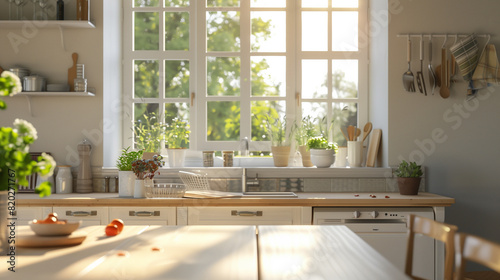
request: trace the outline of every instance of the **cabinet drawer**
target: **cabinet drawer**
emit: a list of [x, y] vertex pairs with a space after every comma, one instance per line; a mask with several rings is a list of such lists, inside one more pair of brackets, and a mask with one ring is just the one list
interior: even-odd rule
[[295, 212], [293, 207], [188, 207], [188, 224], [191, 225], [291, 225], [293, 224]]
[[176, 225], [176, 207], [111, 207], [109, 210], [110, 221], [118, 218], [123, 220], [126, 225]]
[[17, 218], [16, 223], [18, 225], [28, 225], [29, 221], [32, 221], [33, 219], [42, 220], [46, 218], [52, 211], [52, 207], [17, 207], [15, 211], [16, 213], [15, 218]]
[[60, 219], [66, 219], [70, 221], [77, 221], [82, 220], [82, 226], [93, 225], [106, 225], [108, 222], [108, 207], [53, 207], [53, 212], [57, 213]]

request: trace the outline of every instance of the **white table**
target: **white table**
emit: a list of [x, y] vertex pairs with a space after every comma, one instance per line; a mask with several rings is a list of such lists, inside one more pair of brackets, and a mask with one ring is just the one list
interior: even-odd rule
[[[69, 247], [39, 248], [16, 248], [16, 273], [8, 272], [5, 256], [0, 257], [0, 279], [135, 279], [322, 279], [409, 279], [354, 233], [344, 226], [151, 226], [125, 226], [122, 233], [114, 237], [105, 237], [104, 226], [93, 226], [81, 228], [88, 236], [82, 244]], [[18, 232], [29, 231], [29, 227], [21, 226]]]

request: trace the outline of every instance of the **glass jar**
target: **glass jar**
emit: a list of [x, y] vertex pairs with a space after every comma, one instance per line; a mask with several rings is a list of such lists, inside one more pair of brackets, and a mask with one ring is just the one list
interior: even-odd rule
[[56, 193], [71, 193], [73, 192], [73, 188], [72, 184], [73, 178], [71, 172], [71, 166], [67, 165], [61, 165], [59, 166], [58, 167], [58, 172], [56, 178]]
[[223, 166], [226, 167], [231, 167], [233, 166], [233, 162], [234, 152], [232, 151], [224, 151], [223, 154]]
[[203, 166], [206, 167], [213, 167], [214, 165], [214, 151], [203, 151]]
[[77, 92], [87, 92], [87, 79], [81, 78], [75, 78], [74, 81], [74, 91]]

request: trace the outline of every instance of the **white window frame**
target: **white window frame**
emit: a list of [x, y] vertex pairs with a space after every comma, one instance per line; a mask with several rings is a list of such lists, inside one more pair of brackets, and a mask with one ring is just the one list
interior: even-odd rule
[[[332, 102], [356, 102], [358, 106], [358, 125], [368, 122], [368, 43], [368, 38], [359, 39], [367, 35], [368, 23], [368, 1], [360, 0], [357, 10], [359, 31], [357, 52], [301, 52], [301, 11], [308, 8], [300, 8], [300, 1], [287, 0], [287, 8], [250, 8], [250, 1], [240, 0], [240, 8], [204, 8], [205, 1], [191, 0], [190, 6], [183, 8], [161, 7], [144, 7], [132, 8], [132, 0], [125, 0], [123, 11], [124, 15], [123, 50], [123, 101], [125, 114], [122, 129], [124, 146], [132, 146], [133, 138], [133, 113], [134, 102], [143, 102], [139, 99], [133, 99], [134, 80], [133, 63], [135, 59], [159, 60], [159, 98], [148, 98], [146, 103], [159, 103], [159, 115], [164, 115], [165, 103], [189, 102], [190, 123], [191, 127], [190, 150], [240, 150], [240, 141], [206, 141], [206, 105], [208, 100], [227, 101], [240, 100], [240, 137], [251, 139], [251, 116], [250, 111], [251, 101], [264, 100], [285, 100], [288, 123], [302, 120], [301, 112], [302, 102], [326, 102], [328, 107], [328, 120], [332, 121]], [[241, 11], [282, 10], [287, 12], [286, 44], [287, 84], [285, 97], [251, 97], [251, 80], [244, 77], [250, 77], [250, 56], [261, 56], [283, 55], [283, 53], [250, 52], [250, 14]], [[240, 86], [241, 92], [239, 97], [206, 97], [206, 56], [213, 54], [206, 52], [206, 10], [240, 10], [240, 29], [241, 47], [239, 53], [216, 54], [219, 56], [238, 55], [241, 60]], [[340, 99], [332, 98], [332, 86], [329, 82], [329, 96], [325, 99], [301, 99], [301, 59], [321, 59], [328, 60], [328, 76], [332, 76], [332, 59], [346, 59], [358, 59], [358, 98]], [[164, 11], [190, 11], [190, 51], [164, 51]], [[159, 51], [133, 51], [134, 36], [133, 11], [159, 12]], [[164, 81], [162, 75], [164, 71], [164, 63], [166, 59], [179, 60], [189, 60], [190, 70], [190, 98], [164, 98]], [[262, 141], [250, 141], [250, 150], [270, 150], [270, 143]], [[328, 30], [331, 35], [331, 9], [324, 8], [329, 12]], [[331, 50], [332, 40], [328, 40], [328, 49]], [[334, 9], [338, 10], [351, 10], [349, 9]]]

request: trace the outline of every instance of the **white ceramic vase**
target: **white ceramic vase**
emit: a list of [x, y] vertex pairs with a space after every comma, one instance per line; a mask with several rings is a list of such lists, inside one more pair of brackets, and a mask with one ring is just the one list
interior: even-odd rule
[[134, 171], [120, 171], [118, 172], [119, 176], [119, 187], [118, 185], [119, 191], [119, 197], [133, 197], [134, 195], [135, 178], [136, 178], [134, 173], [132, 172]]
[[184, 161], [185, 157], [186, 149], [172, 149], [168, 148], [167, 151], [169, 166], [172, 167], [184, 167]]
[[135, 179], [134, 192], [134, 198], [145, 198], [146, 191], [145, 186], [145, 180], [141, 179]]
[[311, 161], [316, 167], [321, 168], [327, 168], [331, 166], [334, 162], [335, 158], [335, 150], [317, 149], [310, 149], [311, 157]]

